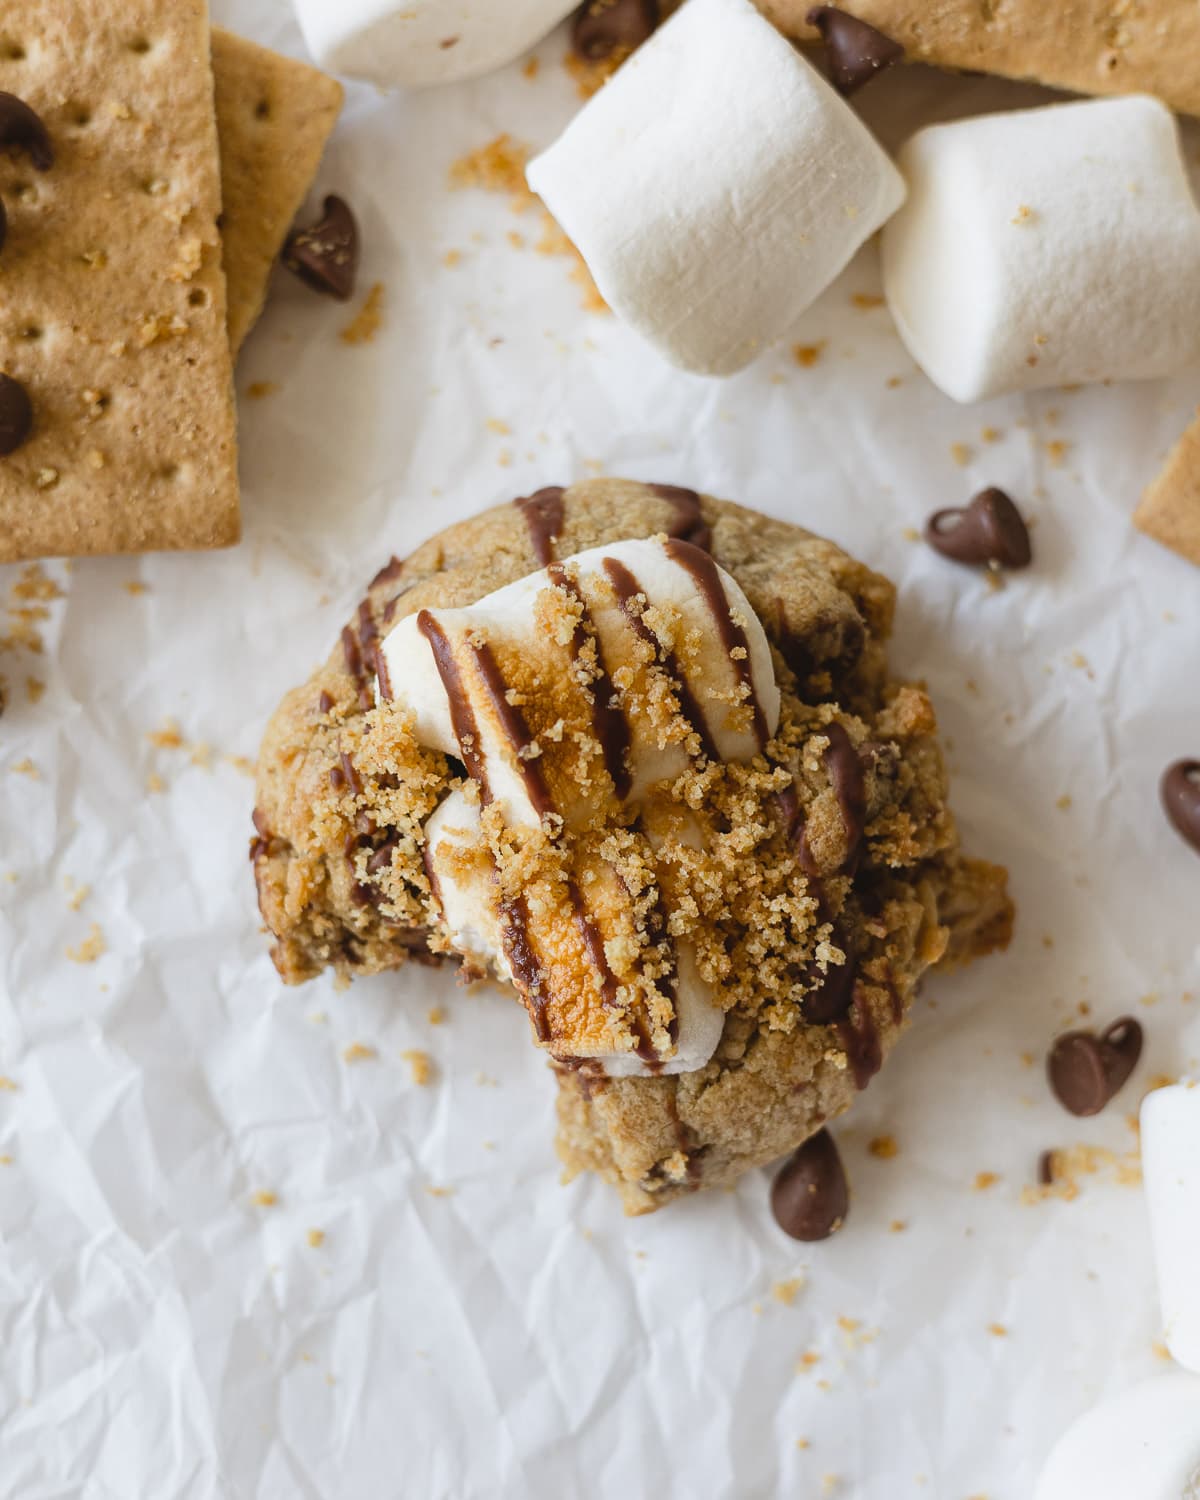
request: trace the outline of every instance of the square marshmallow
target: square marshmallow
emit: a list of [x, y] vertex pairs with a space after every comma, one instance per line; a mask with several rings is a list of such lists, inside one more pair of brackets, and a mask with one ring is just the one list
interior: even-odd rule
[[935, 384], [961, 403], [1034, 387], [1168, 376], [1200, 357], [1200, 215], [1190, 189], [1174, 119], [1163, 105], [1150, 97], [1134, 96], [1044, 107], [933, 126], [916, 133], [898, 155], [909, 189], [908, 201], [883, 235], [884, 282], [891, 311], [911, 355]]
[[293, 0], [309, 51], [321, 67], [388, 87], [397, 86], [421, 87], [474, 77], [508, 63], [537, 43], [574, 9], [578, 0]]
[[606, 302], [670, 360], [689, 370], [724, 375], [745, 366], [785, 331], [843, 269], [855, 251], [902, 203], [905, 189], [897, 170], [855, 113], [748, 0], [688, 0], [585, 106], [558, 141], [529, 165], [528, 181], [582, 254]]

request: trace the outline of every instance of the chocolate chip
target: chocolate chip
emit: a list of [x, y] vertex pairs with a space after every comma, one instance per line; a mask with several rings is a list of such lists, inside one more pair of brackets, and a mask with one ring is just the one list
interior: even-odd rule
[[830, 940], [845, 952], [846, 961], [841, 965], [830, 964], [823, 974], [815, 959], [808, 967], [806, 978], [810, 987], [803, 997], [800, 1007], [804, 1021], [813, 1025], [827, 1025], [843, 1019], [848, 1013], [854, 997], [854, 990], [857, 977], [857, 960], [850, 948], [846, 936], [836, 925]]
[[25, 151], [35, 169], [44, 172], [54, 165], [54, 152], [47, 130], [41, 119], [30, 106], [13, 94], [0, 91], [0, 148], [17, 148]]
[[772, 1212], [781, 1230], [795, 1239], [810, 1242], [824, 1240], [841, 1228], [848, 1212], [849, 1194], [846, 1177], [836, 1145], [828, 1131], [821, 1130], [795, 1151], [775, 1178], [771, 1191]]
[[843, 97], [853, 93], [890, 65], [903, 58], [905, 48], [872, 26], [833, 6], [823, 5], [812, 9], [807, 16], [808, 23], [817, 27], [825, 44], [830, 80]]
[[0, 201], [0, 249], [2, 249], [7, 237], [7, 212], [1, 199]]
[[1172, 765], [1164, 774], [1161, 784], [1161, 800], [1168, 818], [1180, 836], [1200, 853], [1200, 760], [1182, 760]]
[[1057, 1039], [1048, 1056], [1047, 1069], [1050, 1086], [1061, 1104], [1073, 1115], [1084, 1117], [1098, 1114], [1120, 1090], [1133, 1072], [1141, 1055], [1144, 1037], [1140, 1022], [1130, 1017], [1124, 1017], [1115, 1022], [1098, 1037], [1088, 1030], [1067, 1033]]
[[926, 524], [925, 539], [936, 551], [953, 560], [972, 565], [992, 564], [1011, 569], [1026, 568], [1032, 560], [1032, 550], [1028, 528], [1010, 497], [1000, 489], [990, 487], [975, 496], [967, 507], [943, 509], [933, 514]]
[[0, 456], [7, 456], [22, 446], [30, 436], [33, 424], [32, 406], [28, 394], [20, 383], [8, 375], [0, 374]]
[[314, 290], [347, 301], [354, 293], [360, 250], [357, 224], [348, 204], [335, 194], [324, 199], [322, 218], [311, 227], [293, 229], [286, 242], [283, 253], [283, 264]]
[[586, 0], [574, 17], [572, 29], [572, 48], [584, 61], [595, 62], [606, 60], [618, 51], [625, 54], [633, 51], [651, 35], [659, 23], [660, 15], [658, 0]]
[[1043, 1151], [1038, 1157], [1037, 1179], [1040, 1186], [1051, 1186], [1055, 1180], [1055, 1153], [1052, 1149]]

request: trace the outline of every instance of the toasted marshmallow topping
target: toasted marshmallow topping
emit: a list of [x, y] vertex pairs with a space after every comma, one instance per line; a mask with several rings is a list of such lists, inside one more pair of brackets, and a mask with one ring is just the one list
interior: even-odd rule
[[[611, 811], [636, 803], [648, 866], [670, 840], [699, 847], [697, 823], [654, 790], [703, 760], [748, 760], [763, 749], [778, 726], [780, 700], [765, 632], [739, 586], [707, 553], [683, 540], [626, 541], [578, 554], [460, 609], [425, 610], [400, 622], [382, 644], [381, 694], [413, 712], [418, 742], [461, 758], [476, 788], [448, 796], [426, 824], [426, 863], [452, 948], [514, 984], [527, 1007], [538, 1043], [562, 1060], [594, 1062], [610, 1075], [693, 1071], [708, 1062], [720, 1038], [724, 1020], [686, 942], [672, 938], [660, 881], [634, 893], [622, 872], [599, 852]], [[535, 876], [506, 899], [480, 816], [488, 808], [510, 829], [542, 829], [562, 852], [555, 875]]]
[[461, 610], [426, 610], [402, 620], [382, 644], [391, 696], [415, 712], [418, 741], [462, 758], [487, 803], [497, 802], [510, 825], [536, 825], [548, 817], [574, 824], [608, 801], [639, 802], [653, 784], [681, 775], [694, 759], [747, 760], [762, 749], [777, 727], [780, 701], [765, 633], [738, 584], [701, 550], [682, 540], [638, 540], [587, 551], [514, 583]]

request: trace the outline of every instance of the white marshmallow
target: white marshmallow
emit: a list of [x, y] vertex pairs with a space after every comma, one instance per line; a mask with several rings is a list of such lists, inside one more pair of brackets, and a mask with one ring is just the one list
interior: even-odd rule
[[[452, 947], [479, 968], [493, 971], [502, 981], [515, 983], [512, 969], [505, 954], [497, 890], [489, 856], [482, 842], [479, 807], [461, 791], [451, 793], [439, 806], [425, 825], [427, 866]], [[678, 1074], [698, 1070], [710, 1060], [723, 1032], [724, 1012], [714, 1004], [712, 987], [700, 978], [692, 944], [678, 939], [674, 940], [676, 1036], [675, 1047], [660, 1054], [662, 1060], [654, 1067], [633, 1051], [616, 1051], [612, 1045], [573, 1045], [570, 1038], [556, 1037], [546, 1045], [560, 1059], [595, 1060], [609, 1077]], [[531, 936], [537, 942], [541, 923], [551, 926], [576, 920], [561, 905], [531, 918]], [[590, 964], [571, 976], [580, 987], [598, 987], [600, 981]], [[588, 901], [587, 886], [580, 895], [593, 921], [600, 925], [601, 917]], [[682, 835], [694, 845], [699, 832], [690, 820]], [[561, 1009], [567, 1014], [578, 1014], [580, 1007], [568, 1000]], [[549, 996], [551, 1009], [558, 997]]]
[[1174, 119], [1164, 105], [1149, 97], [1132, 96], [1051, 106], [931, 126], [914, 135], [898, 156], [910, 189], [907, 204], [887, 226], [883, 238], [884, 284], [890, 308], [909, 352], [935, 384], [960, 403], [1042, 386], [1167, 376], [1200, 357], [1200, 213], [1191, 194]]
[[[537, 825], [541, 819], [529, 793], [528, 767], [537, 765], [554, 794], [555, 809], [567, 822], [613, 792], [606, 776], [588, 790], [574, 783], [566, 758], [576, 754], [575, 732], [593, 741], [592, 684], [581, 684], [573, 672], [569, 644], [546, 630], [535, 614], [540, 594], [552, 586], [550, 571], [543, 570], [503, 588], [464, 609], [436, 609], [404, 618], [382, 643], [391, 695], [415, 713], [417, 741], [468, 761], [454, 728], [448, 694], [422, 623], [430, 614], [448, 643], [476, 727], [490, 795], [510, 824]], [[612, 686], [626, 671], [638, 671], [647, 683], [686, 684], [720, 760], [750, 760], [760, 747], [746, 708], [735, 701], [742, 689], [737, 666], [723, 643], [716, 616], [685, 560], [708, 568], [723, 592], [725, 610], [744, 634], [752, 694], [768, 737], [778, 726], [780, 702], [769, 646], [758, 618], [736, 581], [695, 548], [669, 541], [636, 540], [582, 552], [558, 565], [583, 593], [610, 683], [596, 683], [595, 691], [620, 709], [629, 734], [627, 802], [640, 800], [650, 786], [686, 771], [690, 757], [679, 739], [663, 742], [663, 727], [633, 685], [628, 693]], [[616, 564], [632, 577], [650, 607], [662, 609], [700, 641], [696, 653], [680, 642], [680, 661], [647, 669], [641, 665], [646, 646], [614, 592], [609, 566]], [[531, 725], [561, 719], [567, 726], [556, 741], [545, 731], [536, 735], [538, 755], [531, 761], [520, 754], [478, 664], [477, 642], [492, 646], [499, 660], [519, 665], [526, 704], [522, 710]]]
[[583, 256], [607, 303], [672, 362], [699, 373], [726, 374], [743, 367], [777, 339], [837, 276], [860, 246], [902, 204], [905, 187], [895, 167], [851, 108], [748, 0], [688, 0], [585, 106], [557, 142], [528, 165], [528, 180]]
[[1200, 1084], [1192, 1083], [1158, 1089], [1145, 1099], [1141, 1113], [1142, 1160], [1167, 1345], [1177, 1362], [1200, 1374]]
[[1156, 1377], [1101, 1404], [1070, 1428], [1054, 1449], [1041, 1476], [1033, 1500], [1200, 1500], [1200, 1380], [1181, 1373]]
[[420, 87], [471, 78], [505, 65], [537, 43], [576, 7], [577, 0], [293, 0], [309, 50], [321, 67], [384, 86]]

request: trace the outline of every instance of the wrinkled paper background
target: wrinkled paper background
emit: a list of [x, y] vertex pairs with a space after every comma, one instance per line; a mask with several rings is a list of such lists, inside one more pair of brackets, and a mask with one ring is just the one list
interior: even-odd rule
[[[913, 370], [883, 310], [852, 303], [880, 290], [873, 248], [810, 311], [788, 342], [826, 345], [811, 369], [778, 352], [725, 384], [670, 371], [611, 318], [584, 313], [567, 262], [509, 244], [510, 229], [538, 238], [501, 197], [446, 190], [449, 163], [499, 132], [548, 143], [578, 104], [557, 36], [540, 48], [541, 67], [407, 99], [354, 90], [318, 184], [345, 192], [361, 217], [366, 249], [361, 289], [385, 283], [385, 326], [369, 346], [338, 342], [349, 313], [281, 276], [237, 377], [279, 388], [241, 405], [246, 541], [233, 553], [49, 564], [64, 596], [49, 606], [45, 653], [0, 656], [11, 699], [0, 730], [0, 1485], [4, 1499], [202, 1497], [854, 1496], [861, 1500], [1022, 1500], [1059, 1430], [1099, 1396], [1163, 1367], [1141, 1191], [1127, 1183], [1132, 1112], [1154, 1074], [1180, 1074], [1200, 1055], [1199, 864], [1159, 815], [1155, 783], [1169, 758], [1199, 751], [1200, 574], [1130, 529], [1134, 499], [1200, 397], [1200, 370], [1176, 381], [954, 407]], [[422, 970], [354, 985], [280, 986], [260, 933], [246, 853], [253, 786], [231, 758], [252, 756], [274, 702], [324, 655], [374, 569], [436, 528], [506, 497], [599, 472], [696, 485], [822, 530], [894, 578], [902, 591], [895, 662], [929, 682], [942, 716], [965, 840], [1011, 867], [1021, 926], [1009, 955], [927, 988], [912, 1035], [837, 1133], [855, 1193], [846, 1231], [820, 1247], [793, 1244], [772, 1225], [765, 1172], [638, 1222], [622, 1219], [612, 1190], [588, 1179], [562, 1189], [552, 1146], [552, 1082], [513, 1004]], [[1037, 567], [998, 593], [909, 540], [905, 531], [989, 482], [1009, 487], [1036, 519]], [[1117, 1104], [1096, 1121], [1072, 1120], [1047, 1095], [1044, 1047], [1087, 1003], [1102, 1022], [1133, 1010], [1148, 1026], [1147, 1058]], [[915, 72], [874, 84], [862, 109], [892, 142], [926, 119], [1038, 99], [1034, 90]], [[1068, 1201], [1022, 1202], [1041, 1149], [1081, 1143], [1114, 1151]], [[285, 4], [227, 0], [216, 17], [291, 52], [301, 45]], [[434, 1059], [431, 1085], [417, 1086], [401, 1053], [415, 1048]], [[90, 964], [68, 959], [96, 923], [105, 951]], [[182, 747], [147, 739], [175, 719]], [[882, 1160], [867, 1147], [886, 1133], [900, 1149]], [[790, 1306], [771, 1288], [804, 1274]], [[0, 568], [0, 599], [20, 572]], [[356, 1042], [378, 1056], [346, 1063]]]

